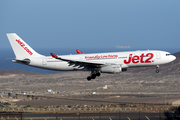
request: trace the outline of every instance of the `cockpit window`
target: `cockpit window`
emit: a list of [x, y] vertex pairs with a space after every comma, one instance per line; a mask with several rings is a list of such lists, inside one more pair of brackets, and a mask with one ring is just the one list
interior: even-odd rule
[[166, 54], [166, 56], [169, 56], [171, 54]]

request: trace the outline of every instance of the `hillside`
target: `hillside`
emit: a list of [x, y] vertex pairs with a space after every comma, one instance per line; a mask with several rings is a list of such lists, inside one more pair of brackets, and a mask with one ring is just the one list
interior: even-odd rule
[[15, 74], [20, 74], [29, 75], [33, 75], [42, 74], [40, 73], [32, 72], [19, 70], [3, 69], [0, 69], [0, 75], [4, 75]]

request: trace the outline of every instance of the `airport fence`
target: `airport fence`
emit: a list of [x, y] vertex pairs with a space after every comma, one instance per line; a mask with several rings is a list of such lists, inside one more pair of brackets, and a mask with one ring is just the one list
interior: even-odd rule
[[152, 112], [147, 113], [139, 112], [141, 111], [134, 113], [125, 113], [118, 111], [120, 112], [112, 113], [105, 113], [101, 112], [97, 113], [88, 113], [90, 114], [84, 113], [79, 113], [81, 112], [75, 113], [66, 113], [68, 114], [61, 113], [55, 112], [57, 113], [27, 113], [23, 112], [11, 113], [12, 112], [6, 113], [0, 113], [0, 119], [3, 120], [34, 120], [39, 119], [48, 120], [91, 120], [89, 119], [94, 120], [131, 120], [132, 119], [141, 120], [176, 120], [174, 119], [179, 120], [175, 115], [171, 114], [167, 115], [162, 112], [156, 113], [150, 113]]
[[147, 112], [155, 112], [164, 111], [168, 111], [172, 109], [172, 106], [158, 106], [156, 107], [113, 107], [109, 108], [101, 107], [87, 108], [89, 107], [81, 108], [75, 108], [77, 107], [71, 108], [66, 108], [62, 107], [56, 108], [35, 108], [31, 107], [25, 108], [8, 108], [10, 107], [4, 108], [0, 108], [0, 111], [3, 112], [39, 112], [37, 113], [42, 112], [59, 112], [63, 113], [76, 112], [82, 112], [91, 113], [95, 112], [94, 113], [102, 111], [100, 112], [120, 112], [118, 111], [125, 112], [140, 112], [138, 111]]

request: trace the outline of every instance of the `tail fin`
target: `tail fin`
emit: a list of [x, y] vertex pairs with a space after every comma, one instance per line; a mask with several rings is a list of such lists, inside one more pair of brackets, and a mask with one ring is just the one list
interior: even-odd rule
[[22, 59], [32, 57], [38, 57], [43, 56], [39, 54], [35, 51], [25, 42], [16, 34], [14, 33], [10, 33], [8, 34], [7, 35], [7, 36], [12, 47], [15, 55], [16, 57], [16, 59]]

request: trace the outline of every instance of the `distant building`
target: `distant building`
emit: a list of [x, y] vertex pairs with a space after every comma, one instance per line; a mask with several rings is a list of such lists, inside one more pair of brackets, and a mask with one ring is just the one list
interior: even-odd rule
[[27, 93], [25, 92], [20, 92], [20, 94], [25, 95]]
[[49, 89], [46, 91], [50, 93], [51, 92], [53, 92], [53, 90]]
[[106, 84], [103, 88], [103, 89], [107, 89], [107, 85]]
[[49, 89], [46, 91], [50, 94], [55, 94], [55, 92], [53, 90]]

